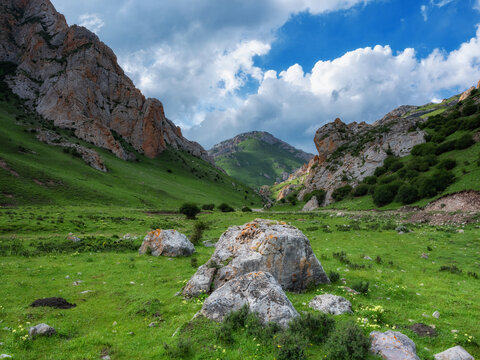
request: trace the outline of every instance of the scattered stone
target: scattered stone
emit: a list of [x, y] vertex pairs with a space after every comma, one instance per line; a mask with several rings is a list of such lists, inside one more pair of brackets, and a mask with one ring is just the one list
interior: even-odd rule
[[75, 243], [81, 242], [81, 239], [77, 237], [72, 233], [69, 233], [67, 236], [67, 240], [71, 241]]
[[380, 356], [384, 359], [391, 360], [421, 360], [416, 354], [416, 347], [413, 341], [402, 333], [393, 331], [388, 331], [383, 333], [374, 331], [370, 333], [371, 341], [371, 352]]
[[308, 286], [330, 282], [320, 263], [316, 257], [306, 236], [295, 227], [275, 221], [257, 219], [242, 226], [234, 226], [229, 228], [220, 238], [216, 245], [216, 249], [209, 261], [200, 267], [184, 288], [183, 293], [186, 297], [196, 296], [202, 293], [211, 291], [211, 283], [213, 289], [217, 289], [231, 279], [255, 271], [264, 271], [272, 274], [284, 290], [299, 292], [306, 290]]
[[75, 305], [77, 304], [72, 304], [63, 298], [55, 297], [52, 297], [48, 298], [38, 299], [29, 305], [32, 307], [51, 307], [59, 309], [69, 309], [77, 306]]
[[364, 255], [364, 259], [367, 260], [371, 261], [374, 260], [370, 257], [366, 255], [365, 257]]
[[459, 229], [458, 228], [457, 233], [464, 233], [464, 230], [463, 229]]
[[151, 328], [158, 326], [157, 325], [157, 323], [156, 322], [152, 322], [147, 326]]
[[66, 278], [64, 279], [70, 279], [70, 276], [68, 275], [64, 277]]
[[356, 295], [360, 295], [360, 292], [357, 291], [349, 287], [345, 286], [344, 285], [344, 290], [351, 294]]
[[429, 326], [425, 324], [421, 323], [417, 323], [413, 325], [408, 328], [418, 335], [424, 337], [432, 337], [436, 336], [436, 332], [434, 327], [433, 326]]
[[402, 225], [401, 225], [397, 227], [396, 226], [395, 232], [396, 230], [398, 234], [402, 234], [411, 232], [411, 230], [409, 230], [406, 226]]
[[185, 235], [175, 230], [162, 230], [158, 229], [148, 233], [145, 237], [139, 251], [141, 255], [146, 253], [150, 248], [152, 256], [170, 256], [174, 257], [179, 256], [191, 256], [195, 250], [194, 245], [189, 241]]
[[206, 247], [215, 247], [216, 245], [216, 244], [208, 240], [204, 241], [203, 240], [203, 245]]
[[469, 354], [463, 347], [459, 346], [455, 346], [443, 352], [434, 355], [435, 360], [474, 360], [474, 357]]
[[435, 311], [432, 315], [433, 317], [438, 319], [440, 316], [440, 315], [439, 311]]
[[86, 290], [81, 292], [79, 293], [81, 294], [85, 294], [92, 293], [95, 291], [91, 290]]
[[426, 253], [422, 253], [421, 258], [426, 259], [430, 258], [428, 257], [430, 256]]
[[459, 333], [459, 330], [453, 329], [450, 331], [453, 333]]
[[127, 333], [129, 334], [127, 335], [131, 335], [131, 336], [135, 335], [135, 333], [131, 331]]
[[235, 278], [227, 282], [222, 286], [216, 289], [205, 301], [202, 308], [198, 314], [218, 322], [222, 321], [227, 314], [233, 311], [237, 311], [247, 304], [251, 311], [257, 313], [260, 319], [263, 323], [274, 322], [286, 328], [290, 320], [299, 315], [283, 291], [280, 285], [270, 273], [264, 272], [252, 272]]
[[338, 217], [342, 217], [346, 215], [342, 212], [339, 212], [335, 215]]
[[105, 355], [101, 357], [101, 360], [111, 360], [111, 357], [109, 355]]
[[117, 321], [114, 321], [112, 324], [112, 326], [116, 326], [118, 324]]
[[312, 198], [306, 203], [302, 209], [303, 212], [307, 212], [312, 211], [319, 208], [319, 204], [316, 196], [312, 196]]
[[42, 323], [30, 328], [28, 333], [30, 337], [43, 336], [50, 336], [55, 334], [56, 330], [48, 325], [44, 323]]
[[84, 282], [85, 281], [79, 280], [75, 281], [71, 284], [74, 286], [77, 286]]
[[310, 301], [309, 306], [311, 308], [322, 312], [328, 314], [338, 315], [346, 313], [352, 313], [352, 304], [346, 299], [340, 296], [336, 296], [331, 294], [325, 294], [316, 296]]

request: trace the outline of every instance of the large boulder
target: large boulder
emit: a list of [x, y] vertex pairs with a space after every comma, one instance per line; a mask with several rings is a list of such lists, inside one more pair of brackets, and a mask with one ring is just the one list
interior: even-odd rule
[[186, 236], [175, 230], [163, 230], [157, 229], [157, 230], [149, 232], [145, 237], [139, 250], [139, 254], [145, 254], [150, 248], [152, 256], [159, 256], [161, 255], [174, 257], [181, 256], [190, 256], [195, 250], [194, 245], [188, 240]]
[[330, 282], [321, 265], [313, 252], [309, 241], [301, 231], [294, 227], [275, 221], [257, 219], [242, 226], [234, 226], [229, 228], [220, 238], [216, 245], [216, 250], [208, 262], [200, 267], [184, 288], [183, 295], [189, 297], [198, 295], [204, 292], [209, 292], [220, 287], [228, 281], [242, 275], [256, 271], [264, 271], [272, 274], [285, 291], [301, 292], [311, 285]]
[[233, 311], [237, 311], [247, 304], [251, 312], [257, 313], [260, 319], [264, 324], [268, 322], [274, 322], [285, 328], [291, 319], [298, 316], [297, 312], [279, 284], [271, 274], [266, 272], [252, 272], [247, 274], [240, 276], [227, 282], [212, 293], [205, 301], [202, 308], [199, 313], [210, 319], [218, 322], [223, 321], [226, 315]]
[[304, 206], [302, 210], [303, 212], [307, 212], [312, 211], [319, 208], [319, 204], [316, 196], [313, 196]]
[[383, 333], [374, 331], [370, 333], [371, 341], [371, 352], [380, 355], [383, 359], [390, 360], [421, 360], [416, 354], [416, 347], [413, 341], [405, 335], [399, 332], [389, 331]]
[[443, 352], [434, 355], [435, 360], [474, 360], [474, 357], [469, 354], [463, 347], [459, 346], [455, 346]]
[[348, 300], [343, 297], [330, 294], [325, 294], [316, 296], [309, 302], [309, 307], [327, 314], [339, 315], [347, 313], [352, 313], [352, 304]]

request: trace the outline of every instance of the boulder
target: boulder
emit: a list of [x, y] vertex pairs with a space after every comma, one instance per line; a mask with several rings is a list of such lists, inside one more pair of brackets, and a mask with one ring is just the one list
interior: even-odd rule
[[150, 248], [152, 256], [159, 256], [161, 255], [174, 257], [181, 256], [191, 256], [195, 250], [194, 245], [188, 240], [186, 236], [175, 230], [163, 230], [157, 229], [157, 230], [149, 232], [145, 237], [139, 250], [139, 254], [145, 254]]
[[285, 291], [300, 292], [307, 290], [307, 286], [330, 282], [321, 265], [313, 252], [309, 241], [301, 231], [294, 227], [275, 221], [257, 219], [242, 226], [232, 226], [218, 240], [215, 251], [209, 261], [198, 269], [197, 273], [193, 275], [183, 290], [183, 295], [189, 297], [198, 295], [203, 292], [209, 292], [220, 287], [228, 281], [242, 275], [255, 271], [264, 271], [272, 274]]
[[205, 301], [199, 313], [212, 320], [219, 322], [223, 321], [226, 315], [233, 311], [239, 311], [245, 304], [249, 306], [250, 311], [257, 313], [260, 319], [263, 323], [274, 322], [285, 328], [291, 319], [299, 315], [277, 281], [269, 272], [252, 272], [233, 279], [227, 282], [222, 286], [215, 290]]
[[371, 341], [371, 352], [378, 355], [387, 360], [421, 360], [416, 354], [416, 347], [413, 341], [402, 333], [393, 331], [388, 331], [383, 333], [374, 331], [370, 333]]
[[352, 304], [346, 299], [340, 296], [336, 296], [331, 294], [325, 294], [316, 296], [310, 301], [309, 306], [311, 308], [322, 312], [328, 314], [338, 315], [346, 313], [353, 313], [351, 308]]
[[443, 352], [434, 355], [435, 360], [474, 360], [474, 357], [469, 354], [463, 347], [459, 346], [455, 346]]
[[50, 336], [55, 334], [56, 330], [48, 325], [44, 323], [42, 323], [30, 328], [28, 332], [30, 337], [43, 336]]
[[319, 208], [319, 204], [316, 196], [313, 196], [305, 205], [302, 210], [303, 211], [305, 212], [312, 211]]
[[0, 359], [3, 359], [12, 358], [12, 356], [5, 354], [1, 354], [0, 357]]

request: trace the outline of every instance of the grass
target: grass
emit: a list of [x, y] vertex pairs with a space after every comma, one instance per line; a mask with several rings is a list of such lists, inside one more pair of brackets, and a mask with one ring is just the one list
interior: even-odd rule
[[[186, 301], [175, 295], [195, 271], [190, 258], [175, 258], [139, 256], [135, 250], [114, 247], [107, 251], [97, 247], [93, 252], [86, 249], [38, 252], [30, 256], [0, 256], [0, 271], [2, 283], [0, 290], [0, 328], [9, 327], [18, 332], [0, 330], [0, 351], [20, 359], [97, 359], [102, 354], [109, 354], [113, 359], [152, 358], [170, 358], [173, 349], [189, 349], [186, 359], [272, 359], [276, 356], [272, 346], [267, 346], [241, 332], [234, 335], [234, 343], [224, 343], [216, 339], [215, 334], [218, 324], [202, 319], [189, 322], [201, 306], [202, 298]], [[338, 271], [349, 287], [357, 281], [368, 281], [370, 285], [368, 294], [354, 296], [345, 292], [342, 283], [318, 286], [302, 294], [287, 294], [298, 311], [312, 311], [307, 304], [316, 294], [329, 293], [345, 296], [352, 302], [355, 314], [336, 317], [336, 322], [354, 321], [363, 326], [365, 331], [397, 329], [411, 338], [416, 343], [420, 359], [431, 359], [433, 354], [458, 344], [464, 346], [475, 358], [480, 356], [478, 319], [480, 308], [477, 298], [480, 288], [480, 281], [469, 274], [480, 272], [479, 252], [480, 228], [474, 225], [464, 226], [464, 233], [457, 233], [454, 227], [409, 226], [414, 232], [401, 235], [392, 230], [399, 218], [385, 213], [355, 212], [343, 217], [336, 217], [330, 210], [313, 213], [265, 213], [262, 217], [284, 220], [302, 230], [310, 240], [313, 249], [326, 271]], [[148, 214], [143, 209], [70, 206], [71, 207], [27, 207], [0, 209], [0, 246], [18, 242], [33, 254], [40, 242], [54, 242], [61, 249], [71, 231], [81, 238], [93, 237], [101, 239], [106, 244], [117, 240], [127, 233], [138, 237], [133, 242], [133, 249], [139, 247], [143, 237], [152, 227], [173, 228], [191, 236], [195, 222], [176, 214]], [[202, 240], [215, 241], [228, 226], [244, 224], [260, 214], [214, 212], [199, 214], [199, 219], [207, 224]], [[58, 295], [78, 305], [69, 311], [27, 307], [34, 299]], [[23, 341], [21, 337], [28, 327], [41, 322], [54, 326], [59, 334], [50, 338]], [[433, 338], [421, 338], [407, 328], [417, 322], [435, 325], [438, 335]], [[306, 350], [308, 359], [323, 359], [328, 350], [321, 344], [312, 344]], [[214, 249], [198, 245], [194, 256], [200, 265], [207, 261]], [[440, 272], [440, 266], [454, 266], [462, 269], [462, 273]], [[350, 264], [341, 261], [331, 254], [345, 251]], [[382, 259], [378, 262], [363, 259], [365, 255]], [[441, 315], [438, 320], [430, 316], [437, 310]], [[424, 252], [429, 254], [428, 260], [419, 257]], [[77, 280], [85, 281], [76, 286], [72, 283]]]
[[[95, 148], [103, 159], [109, 171], [105, 173], [96, 170], [84, 163], [82, 159], [63, 152], [62, 148], [47, 145], [38, 141], [30, 129], [52, 125], [31, 115], [25, 116], [14, 99], [7, 97], [0, 101], [0, 122], [2, 126], [0, 133], [0, 160], [5, 161], [9, 169], [14, 170], [19, 176], [15, 176], [9, 171], [0, 167], [0, 204], [16, 206], [21, 205], [77, 205], [78, 204], [128, 206], [175, 210], [184, 202], [194, 202], [199, 204], [228, 202], [233, 206], [261, 206], [261, 201], [251, 188], [239, 183], [204, 161], [185, 153], [170, 148], [154, 159], [150, 159], [136, 152], [138, 161], [130, 162], [120, 160], [107, 150]], [[69, 131], [55, 129], [73, 142], [93, 148], [93, 146], [73, 137]]]

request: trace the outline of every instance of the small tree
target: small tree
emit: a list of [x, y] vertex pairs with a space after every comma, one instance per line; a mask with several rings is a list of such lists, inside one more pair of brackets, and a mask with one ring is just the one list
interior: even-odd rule
[[196, 215], [200, 212], [200, 210], [196, 204], [192, 203], [185, 203], [180, 207], [179, 212], [185, 215], [187, 219], [196, 219]]
[[221, 212], [233, 212], [235, 211], [234, 208], [233, 208], [229, 205], [225, 203], [223, 203], [219, 205], [218, 208]]
[[336, 201], [340, 201], [342, 200], [350, 194], [352, 190], [352, 186], [348, 185], [345, 185], [345, 186], [335, 189], [332, 194], [332, 198]]

